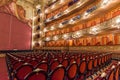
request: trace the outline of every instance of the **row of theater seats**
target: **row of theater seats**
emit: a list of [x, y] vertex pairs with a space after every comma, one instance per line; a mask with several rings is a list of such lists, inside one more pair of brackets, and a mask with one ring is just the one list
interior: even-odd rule
[[[92, 76], [95, 74], [98, 76], [101, 74], [97, 75], [98, 74], [97, 72], [101, 70], [104, 70], [104, 67], [107, 71], [107, 68], [111, 65], [111, 58], [112, 54], [106, 53], [87, 53], [71, 52], [68, 53], [64, 52], [63, 53], [59, 52], [47, 52], [43, 51], [45, 52], [34, 53], [36, 52], [19, 53], [13, 54], [15, 53], [8, 53], [6, 59], [7, 59], [8, 67], [10, 74], [10, 76], [11, 80], [85, 80], [90, 79], [95, 80], [93, 79], [99, 80], [120, 80], [114, 76], [115, 79], [111, 79], [111, 75], [110, 78], [110, 79], [108, 77], [104, 77], [104, 79], [100, 79], [101, 77], [96, 78]], [[112, 70], [113, 69], [109, 70], [112, 71]], [[118, 69], [119, 71], [119, 68]]]

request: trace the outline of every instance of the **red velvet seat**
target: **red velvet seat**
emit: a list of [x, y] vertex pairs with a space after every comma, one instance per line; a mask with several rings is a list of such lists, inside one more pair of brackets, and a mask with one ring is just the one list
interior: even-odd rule
[[90, 59], [87, 65], [87, 72], [86, 76], [88, 77], [88, 76], [92, 75], [93, 65], [93, 59]]
[[29, 63], [25, 63], [18, 68], [17, 69], [15, 73], [15, 78], [16, 76], [17, 80], [24, 80], [24, 78], [28, 73], [32, 72], [33, 68], [32, 65], [28, 64]]
[[115, 80], [115, 78], [113, 77], [115, 77], [114, 73], [114, 69], [110, 71], [110, 74], [109, 72], [106, 78], [106, 80]]
[[83, 60], [80, 64], [78, 68], [78, 72], [79, 76], [77, 80], [84, 80], [85, 78], [85, 76], [87, 68], [87, 64], [85, 60]]
[[76, 78], [78, 67], [77, 63], [75, 61], [68, 67], [67, 71], [66, 75], [67, 73], [66, 80], [68, 79], [69, 80], [74, 80]]
[[71, 57], [73, 58], [71, 58], [69, 63], [72, 64], [75, 60], [74, 56]]
[[81, 60], [81, 58], [79, 57], [77, 57], [76, 62], [78, 65], [80, 64]]
[[50, 71], [54, 70], [59, 64], [60, 64], [58, 60], [54, 60], [50, 65]]
[[93, 71], [96, 72], [97, 72], [98, 69], [99, 71], [98, 62], [99, 59], [96, 57], [93, 61], [93, 67], [94, 67]]
[[118, 66], [115, 70], [115, 80], [119, 80], [120, 78], [119, 73], [120, 75], [120, 67]]
[[32, 64], [33, 68], [34, 67], [38, 64], [38, 61], [36, 60], [30, 60], [29, 63]]
[[63, 60], [61, 64], [66, 68], [68, 67], [69, 63], [68, 59], [66, 58], [64, 59]]
[[35, 69], [35, 70], [28, 74], [24, 79], [25, 80], [47, 80], [47, 74], [44, 70], [40, 69]]
[[65, 70], [64, 66], [60, 65], [56, 67], [49, 75], [50, 80], [64, 80], [65, 74]]
[[13, 64], [13, 69], [15, 70], [19, 67], [25, 62], [23, 61], [19, 61]]
[[45, 61], [43, 61], [41, 62], [35, 66], [35, 70], [37, 68], [42, 69], [47, 72], [48, 72], [48, 63]]

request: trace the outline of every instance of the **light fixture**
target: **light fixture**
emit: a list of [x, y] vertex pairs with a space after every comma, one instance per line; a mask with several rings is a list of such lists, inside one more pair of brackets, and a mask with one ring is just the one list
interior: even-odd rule
[[112, 28], [116, 28], [120, 29], [120, 17], [118, 15], [117, 17], [113, 19], [113, 23], [114, 22], [111, 26]]
[[50, 41], [50, 37], [46, 37], [45, 39], [46, 41]]
[[53, 25], [50, 29], [50, 30], [54, 30], [55, 28]]
[[67, 33], [68, 34], [65, 34], [61, 37], [65, 40], [69, 39], [70, 35]]
[[35, 36], [36, 33], [32, 33], [32, 36]]
[[86, 12], [83, 14], [83, 18], [87, 18], [89, 14], [90, 13]]
[[89, 33], [94, 35], [98, 34], [98, 33], [100, 29], [99, 30], [98, 26], [97, 26], [90, 28], [90, 29]]
[[63, 25], [60, 23], [58, 27], [61, 28], [63, 28]]
[[64, 0], [60, 0], [60, 4], [64, 2]]
[[77, 31], [73, 33], [72, 36], [74, 38], [78, 38], [82, 36], [82, 33], [79, 31]]
[[36, 45], [35, 44], [34, 40], [33, 42], [32, 40], [32, 46]]
[[43, 16], [45, 14], [41, 13], [40, 12], [40, 16]]
[[59, 37], [58, 36], [54, 36], [53, 39], [55, 41], [59, 39]]
[[35, 16], [31, 19], [34, 21], [37, 17]]
[[102, 0], [101, 5], [101, 7], [103, 7], [109, 4], [112, 0]]
[[81, 1], [80, 0], [77, 4], [79, 7], [81, 5]]
[[46, 27], [45, 29], [44, 27], [43, 32], [47, 32], [48, 31]]
[[36, 5], [36, 9], [40, 9], [41, 5], [37, 4], [39, 5]]
[[69, 24], [74, 24], [75, 22], [72, 18], [69, 22]]
[[55, 2], [57, 0], [52, 0], [52, 2]]
[[55, 4], [53, 5], [52, 5], [51, 9], [54, 9], [55, 8]]
[[46, 8], [45, 13], [48, 13], [48, 9], [47, 10]]
[[120, 22], [120, 17], [117, 17], [116, 21], [116, 25], [117, 23], [119, 26]]
[[42, 34], [42, 31], [38, 32], [41, 34]]
[[67, 10], [64, 11], [64, 14], [70, 13], [69, 12], [68, 8]]

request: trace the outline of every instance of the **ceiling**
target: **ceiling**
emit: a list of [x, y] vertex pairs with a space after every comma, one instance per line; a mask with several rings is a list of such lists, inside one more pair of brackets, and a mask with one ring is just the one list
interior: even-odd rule
[[0, 12], [8, 13], [14, 15], [15, 16], [22, 21], [29, 24], [31, 27], [32, 23], [32, 20], [34, 16], [36, 16], [35, 12], [36, 12], [38, 8], [45, 6], [48, 4], [49, 4], [53, 1], [56, 1], [54, 0], [0, 0]]

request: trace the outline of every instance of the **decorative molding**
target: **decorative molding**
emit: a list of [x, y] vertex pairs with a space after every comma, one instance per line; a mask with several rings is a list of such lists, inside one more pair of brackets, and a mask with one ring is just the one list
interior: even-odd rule
[[81, 51], [88, 51], [92, 52], [90, 51], [95, 52], [112, 52], [119, 53], [120, 51], [120, 45], [115, 45], [111, 46], [86, 46], [72, 47], [45, 47], [41, 49], [45, 49], [46, 51], [46, 49], [51, 50], [61, 50], [74, 51], [74, 50]]

